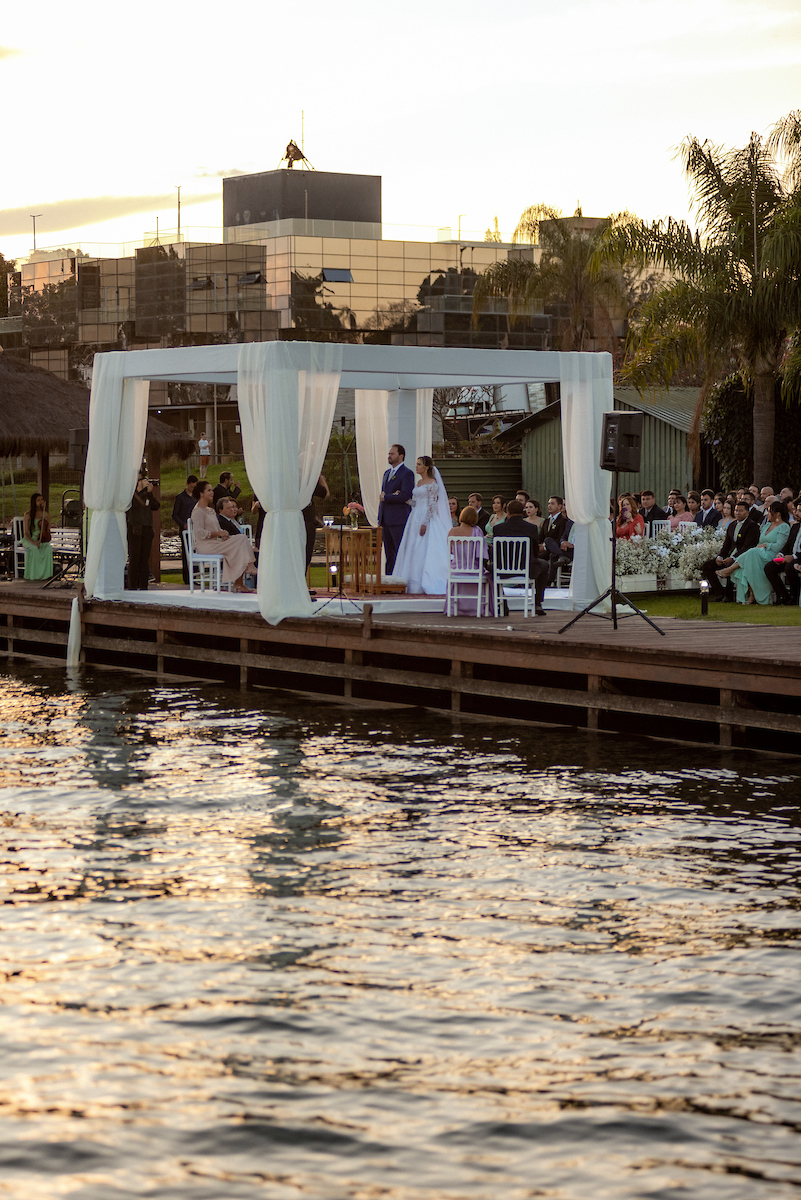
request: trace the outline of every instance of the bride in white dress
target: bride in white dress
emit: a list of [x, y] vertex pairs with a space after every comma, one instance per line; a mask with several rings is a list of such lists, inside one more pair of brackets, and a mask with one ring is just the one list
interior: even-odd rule
[[446, 591], [448, 568], [448, 543], [447, 536], [452, 524], [448, 496], [440, 474], [429, 456], [420, 456], [415, 465], [420, 478], [412, 493], [410, 514], [406, 524], [393, 571], [393, 577], [405, 580], [407, 594], [443, 595]]

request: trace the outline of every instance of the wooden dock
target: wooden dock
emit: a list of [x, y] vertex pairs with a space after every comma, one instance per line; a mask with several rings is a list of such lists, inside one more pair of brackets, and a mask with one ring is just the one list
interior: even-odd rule
[[[179, 608], [156, 603], [92, 602], [82, 612], [84, 663], [142, 670], [153, 675], [212, 679], [242, 688], [278, 688], [358, 704], [397, 704], [598, 731], [608, 731], [801, 755], [801, 628], [742, 625], [730, 622], [658, 620], [667, 636], [661, 637], [644, 622], [628, 617], [615, 632], [610, 622], [587, 616], [561, 636], [567, 614], [555, 612], [541, 618], [455, 619], [429, 613], [373, 614], [286, 621], [273, 628], [254, 613]], [[0, 585], [0, 655], [65, 661], [72, 593], [40, 590], [17, 585]]]

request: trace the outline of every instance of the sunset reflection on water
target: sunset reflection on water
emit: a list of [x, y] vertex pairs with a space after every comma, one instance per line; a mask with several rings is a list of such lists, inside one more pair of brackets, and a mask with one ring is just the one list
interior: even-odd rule
[[136, 677], [100, 672], [66, 683], [62, 674], [18, 664], [7, 670], [0, 702], [2, 1025], [0, 1194], [20, 1200], [64, 1194], [83, 1200], [272, 1197], [511, 1198], [699, 1197], [758, 1200], [794, 1194], [801, 1183], [799, 1076], [799, 770], [795, 763], [701, 748], [680, 748], [412, 712], [364, 712], [194, 685], [150, 687]]

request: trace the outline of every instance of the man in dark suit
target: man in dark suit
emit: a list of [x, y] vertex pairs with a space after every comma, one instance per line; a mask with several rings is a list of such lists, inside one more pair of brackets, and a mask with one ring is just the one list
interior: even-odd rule
[[749, 518], [749, 507], [745, 501], [738, 501], [735, 506], [735, 520], [729, 524], [722, 547], [718, 556], [705, 562], [701, 567], [702, 577], [709, 582], [713, 600], [720, 601], [734, 602], [734, 591], [731, 579], [727, 577], [722, 581], [718, 578], [717, 572], [733, 564], [744, 551], [756, 546], [759, 538], [759, 526]]
[[639, 515], [644, 518], [646, 529], [646, 534], [650, 537], [650, 525], [652, 521], [663, 521], [668, 519], [668, 513], [662, 508], [656, 504], [654, 491], [645, 490], [641, 492], [642, 505], [638, 510]]
[[549, 562], [537, 556], [538, 548], [538, 528], [525, 520], [523, 506], [518, 500], [510, 500], [507, 505], [507, 520], [494, 526], [492, 539], [488, 548], [491, 557], [493, 544], [499, 539], [506, 537], [527, 537], [531, 542], [529, 565], [529, 578], [535, 581], [535, 614], [539, 616], [546, 614], [543, 605], [544, 594], [549, 572]]
[[483, 507], [483, 496], [479, 493], [471, 493], [468, 499], [468, 504], [476, 509], [478, 515], [478, 519], [477, 523], [483, 534], [486, 533], [486, 528], [491, 515], [492, 514]]
[[704, 489], [701, 493], [701, 505], [695, 516], [695, 523], [701, 527], [707, 527], [716, 528], [721, 518], [721, 513], [714, 507], [714, 492], [709, 489]]
[[216, 510], [219, 524], [222, 529], [226, 531], [232, 536], [243, 536], [242, 531], [236, 521], [238, 511], [238, 507], [235, 500], [231, 497], [223, 497], [219, 499], [216, 505]]
[[218, 485], [213, 489], [213, 505], [216, 512], [219, 500], [224, 497], [230, 497], [234, 499], [239, 496], [241, 489], [238, 483], [234, 481], [231, 472], [223, 471], [220, 476]]
[[405, 447], [394, 443], [389, 449], [387, 457], [389, 466], [383, 477], [378, 514], [378, 524], [382, 530], [382, 537], [386, 558], [386, 574], [392, 575], [398, 550], [410, 512], [409, 504], [414, 486], [414, 474], [405, 464]]
[[547, 504], [548, 516], [543, 522], [540, 528], [541, 549], [540, 554], [546, 558], [552, 555], [559, 556], [561, 552], [561, 543], [564, 539], [568, 519], [564, 510], [564, 502], [562, 497], [554, 495], [549, 497]]
[[781, 553], [784, 562], [769, 561], [764, 568], [765, 574], [775, 593], [777, 605], [798, 605], [801, 588], [801, 575], [796, 568], [796, 564], [801, 564], [801, 522], [797, 522], [790, 526], [790, 532]]

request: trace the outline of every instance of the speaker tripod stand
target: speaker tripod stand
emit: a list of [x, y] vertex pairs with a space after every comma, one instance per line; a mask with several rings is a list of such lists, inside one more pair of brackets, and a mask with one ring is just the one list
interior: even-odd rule
[[[612, 585], [581, 611], [565, 625], [558, 630], [559, 635], [563, 633], [583, 617], [589, 615], [612, 621], [614, 629], [617, 630], [619, 620], [627, 617], [638, 616], [661, 635], [665, 637], [665, 631], [659, 627], [627, 597], [617, 589], [616, 568], [616, 527], [617, 521], [616, 516], [612, 523], [612, 535], [611, 539], [612, 553]], [[611, 613], [593, 611], [607, 599], [611, 600]], [[614, 496], [618, 497], [619, 479], [619, 471], [614, 471]], [[625, 607], [628, 611], [618, 614], [618, 605]]]

